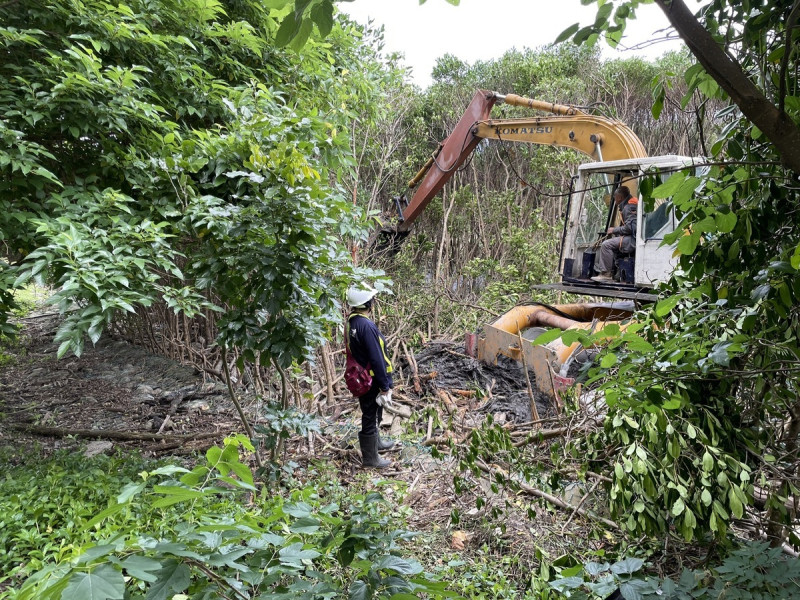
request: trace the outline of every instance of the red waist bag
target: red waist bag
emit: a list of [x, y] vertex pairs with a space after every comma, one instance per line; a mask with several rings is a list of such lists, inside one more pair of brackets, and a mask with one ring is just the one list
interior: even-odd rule
[[344, 377], [346, 386], [351, 393], [356, 397], [362, 396], [368, 392], [372, 385], [372, 378], [368, 369], [362, 366], [355, 360], [350, 352], [349, 347], [346, 346], [346, 361]]

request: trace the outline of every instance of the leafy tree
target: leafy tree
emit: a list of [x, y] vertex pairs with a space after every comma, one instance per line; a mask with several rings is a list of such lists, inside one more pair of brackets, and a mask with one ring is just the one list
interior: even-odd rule
[[[713, 0], [693, 16], [682, 1], [656, 1], [699, 61], [684, 73], [689, 91], [728, 103], [718, 115], [727, 125], [710, 148], [712, 165], [706, 174], [679, 173], [663, 183], [644, 182], [645, 198], [670, 198], [682, 220], [674, 237], [680, 256], [680, 269], [662, 292], [664, 299], [642, 317], [642, 332], [652, 347], [635, 350], [620, 345], [602, 362], [611, 372], [603, 386], [609, 406], [605, 431], [590, 442], [595, 458], [611, 456], [614, 472], [610, 490], [613, 510], [632, 531], [663, 532], [672, 522], [688, 540], [710, 534], [723, 537], [733, 519], [743, 518], [750, 505], [766, 508], [761, 525], [775, 544], [787, 540], [797, 547], [800, 541], [789, 526], [797, 521], [800, 415], [798, 400], [800, 267], [797, 140], [798, 131], [797, 56], [795, 43], [798, 3], [775, 1]], [[590, 41], [602, 34], [615, 44], [640, 2], [601, 3], [594, 25], [570, 28], [576, 42]]]
[[4, 58], [0, 67], [0, 133], [5, 141], [0, 152], [0, 228], [6, 249], [0, 281], [0, 314], [7, 314], [11, 289], [32, 277], [45, 278], [56, 286], [55, 302], [69, 315], [58, 334], [59, 354], [81, 351], [85, 334], [94, 342], [113, 319], [161, 304], [188, 317], [225, 309], [219, 325], [222, 345], [246, 348], [244, 358], [288, 364], [307, 355], [338, 318], [337, 292], [355, 275], [342, 240], [366, 235], [365, 214], [345, 199], [339, 180], [351, 166], [347, 135], [352, 105], [371, 104], [381, 67], [373, 54], [359, 47], [360, 32], [348, 23], [335, 26], [328, 9], [312, 10], [319, 30], [328, 40], [304, 33], [300, 51], [277, 49], [287, 9], [286, 2], [136, 0], [118, 6], [98, 0], [0, 3], [0, 42]]

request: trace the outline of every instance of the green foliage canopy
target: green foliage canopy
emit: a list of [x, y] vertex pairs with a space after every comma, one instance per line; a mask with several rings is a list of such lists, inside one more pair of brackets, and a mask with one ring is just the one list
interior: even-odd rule
[[60, 353], [81, 351], [86, 334], [94, 342], [116, 315], [160, 302], [189, 316], [224, 307], [220, 342], [248, 348], [246, 358], [276, 359], [285, 365], [308, 354], [337, 316], [337, 291], [355, 275], [341, 240], [365, 236], [366, 216], [344, 199], [338, 182], [351, 163], [346, 134], [353, 104], [370, 104], [381, 70], [373, 54], [357, 46], [360, 33], [351, 26], [335, 27], [327, 12], [315, 21], [327, 40], [306, 34], [301, 52], [277, 49], [276, 36], [288, 8], [281, 2], [166, 0], [113, 4], [97, 0], [38, 1], [0, 4], [0, 109], [0, 237], [4, 242], [6, 260], [0, 264], [0, 312], [6, 314], [11, 303], [9, 290], [36, 276], [56, 285], [55, 302], [69, 315], [59, 333]]
[[[712, 165], [705, 174], [679, 173], [660, 185], [649, 185], [650, 197], [671, 199], [682, 224], [668, 242], [677, 243], [680, 270], [661, 291], [664, 299], [641, 317], [640, 334], [649, 344], [635, 348], [618, 339], [600, 365], [609, 411], [605, 431], [590, 441], [590, 457], [612, 457], [611, 503], [614, 514], [633, 532], [664, 533], [672, 524], [688, 540], [707, 536], [724, 537], [732, 520], [741, 518], [755, 501], [765, 510], [763, 526], [773, 542], [800, 543], [788, 524], [797, 521], [790, 504], [800, 491], [797, 478], [800, 405], [797, 374], [800, 364], [800, 272], [800, 221], [796, 163], [790, 141], [798, 130], [797, 55], [792, 46], [798, 14], [797, 3], [714, 0], [692, 18], [686, 16], [682, 1], [670, 3], [657, 1], [681, 33], [699, 28], [703, 33], [688, 43], [699, 62], [684, 73], [689, 92], [728, 101], [716, 117], [727, 124], [711, 147]], [[614, 41], [639, 2], [599, 3], [598, 21], [587, 29], [573, 30], [576, 42], [589, 41], [603, 31]], [[720, 72], [746, 78], [747, 91], [733, 90]], [[765, 131], [754, 124], [758, 118], [769, 126]], [[725, 60], [717, 60], [719, 49], [725, 49]], [[764, 115], [752, 115], [756, 105]]]

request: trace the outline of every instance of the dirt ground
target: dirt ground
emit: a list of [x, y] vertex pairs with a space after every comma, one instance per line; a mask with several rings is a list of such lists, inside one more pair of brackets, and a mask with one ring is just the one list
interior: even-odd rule
[[[104, 338], [95, 346], [88, 344], [80, 359], [72, 355], [56, 360], [57, 345], [53, 340], [60, 318], [51, 313], [34, 313], [20, 321], [24, 327], [18, 343], [5, 351], [17, 357], [0, 368], [0, 444], [34, 441], [46, 449], [76, 445], [76, 439], [69, 436], [73, 431], [84, 443], [92, 439], [92, 430], [97, 432], [95, 439], [112, 441], [113, 447], [140, 449], [144, 455], [157, 456], [176, 450], [186, 452], [237, 429], [237, 422], [230, 407], [225, 386], [220, 382], [213, 382], [194, 369], [151, 354], [146, 350], [121, 341]], [[109, 439], [104, 432], [110, 435], [143, 434], [154, 439]], [[182, 441], [180, 447], [168, 442], [169, 438]]]
[[[0, 445], [38, 445], [46, 452], [58, 448], [73, 448], [92, 453], [134, 449], [149, 457], [179, 455], [184, 459], [242, 429], [224, 385], [193, 369], [120, 340], [103, 339], [95, 346], [88, 345], [81, 357], [56, 358], [57, 346], [53, 340], [59, 321], [57, 314], [34, 313], [21, 320], [23, 331], [18, 344], [6, 352], [16, 356], [0, 368]], [[457, 551], [494, 545], [533, 557], [543, 551], [552, 559], [577, 540], [588, 550], [600, 550], [609, 540], [589, 540], [590, 523], [569, 510], [557, 509], [539, 497], [493, 490], [489, 478], [464, 473], [471, 491], [456, 495], [452, 478], [459, 470], [455, 457], [434, 458], [431, 451], [437, 440], [458, 435], [443, 424], [448, 421], [462, 436], [492, 413], [498, 423], [514, 424], [530, 420], [530, 401], [522, 373], [516, 363], [490, 367], [466, 356], [457, 344], [430, 344], [414, 357], [415, 366], [400, 360], [397, 389], [398, 411], [385, 415], [384, 427], [403, 439], [398, 448], [389, 454], [394, 466], [373, 474], [379, 478], [405, 482], [407, 491], [402, 502], [412, 509], [411, 526], [420, 531], [438, 531], [440, 539]], [[342, 403], [328, 403], [320, 420], [323, 431], [309, 439], [293, 440], [290, 459], [301, 464], [320, 459], [335, 463], [344, 484], [363, 476], [356, 442], [360, 416], [356, 403], [351, 398]], [[562, 481], [560, 498], [575, 504], [582, 499], [584, 507], [592, 504], [581, 484]], [[493, 505], [505, 508], [504, 528], [496, 527], [486, 516]], [[449, 524], [454, 508], [463, 516], [457, 531]], [[552, 408], [539, 398], [539, 415], [552, 417]], [[245, 407], [256, 413], [256, 399], [244, 398]], [[489, 501], [479, 510], [474, 503], [478, 494]]]

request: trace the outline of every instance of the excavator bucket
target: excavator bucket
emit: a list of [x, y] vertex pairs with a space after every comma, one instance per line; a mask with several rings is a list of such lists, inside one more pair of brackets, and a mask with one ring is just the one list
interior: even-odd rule
[[575, 371], [574, 367], [591, 360], [596, 348], [583, 348], [578, 342], [568, 346], [559, 339], [544, 345], [536, 345], [532, 343], [538, 335], [551, 328], [568, 329], [583, 329], [590, 333], [598, 330], [612, 323], [619, 323], [621, 328], [625, 327], [624, 320], [630, 318], [635, 310], [632, 302], [616, 302], [612, 303], [582, 303], [551, 306], [542, 304], [523, 305], [515, 307], [490, 324], [486, 325], [477, 344], [477, 359], [495, 365], [499, 356], [503, 355], [518, 361], [534, 373], [536, 386], [541, 393], [553, 401], [557, 401], [559, 392], [574, 381], [570, 376]]

